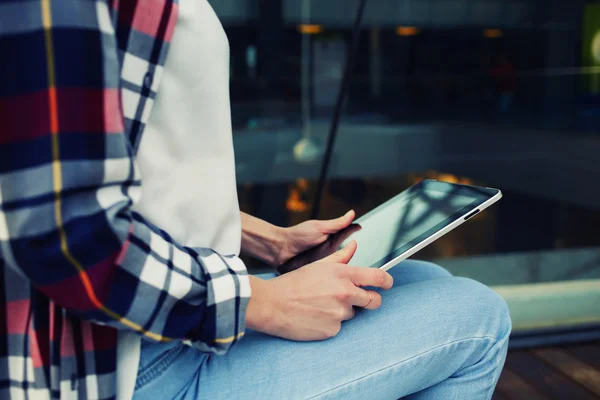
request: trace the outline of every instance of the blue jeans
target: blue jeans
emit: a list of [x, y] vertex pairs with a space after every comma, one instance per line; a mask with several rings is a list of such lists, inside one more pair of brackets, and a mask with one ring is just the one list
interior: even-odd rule
[[397, 399], [405, 396], [410, 399], [474, 400], [491, 398], [505, 360], [511, 324], [507, 306], [502, 298], [484, 285], [468, 279], [453, 277], [445, 270], [433, 264], [415, 261], [406, 261], [389, 270], [395, 280], [394, 288], [383, 293], [383, 306], [377, 311], [358, 310], [354, 319], [345, 322], [339, 335], [329, 340], [317, 342], [294, 342], [251, 331], [224, 356], [211, 356], [179, 343], [157, 344], [143, 342], [140, 364], [134, 399], [162, 400], [167, 399]]

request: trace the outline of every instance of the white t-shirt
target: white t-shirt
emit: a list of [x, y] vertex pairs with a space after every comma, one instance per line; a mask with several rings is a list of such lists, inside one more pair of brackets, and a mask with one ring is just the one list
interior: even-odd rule
[[[237, 195], [229, 93], [229, 43], [223, 27], [207, 0], [179, 0], [179, 14], [155, 103], [139, 147], [137, 158], [142, 177], [142, 198], [134, 209], [150, 221], [171, 234], [176, 241], [188, 247], [212, 249], [223, 255], [239, 255], [241, 243], [241, 222]], [[140, 339], [138, 335], [121, 332], [119, 336], [118, 355], [118, 399], [130, 399], [133, 393], [140, 355]]]

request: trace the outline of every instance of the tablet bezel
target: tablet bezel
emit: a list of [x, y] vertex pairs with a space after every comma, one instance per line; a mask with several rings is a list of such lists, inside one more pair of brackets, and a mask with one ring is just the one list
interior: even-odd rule
[[438, 192], [451, 195], [459, 195], [474, 197], [473, 202], [457, 211], [440, 223], [387, 255], [368, 267], [379, 268], [386, 270], [409, 257], [426, 246], [457, 227], [476, 214], [482, 211], [499, 200], [503, 193], [498, 189], [451, 183], [427, 179], [413, 186], [356, 220], [355, 223], [359, 224], [368, 220], [371, 215], [381, 212], [386, 208], [391, 206], [396, 202], [421, 190]]

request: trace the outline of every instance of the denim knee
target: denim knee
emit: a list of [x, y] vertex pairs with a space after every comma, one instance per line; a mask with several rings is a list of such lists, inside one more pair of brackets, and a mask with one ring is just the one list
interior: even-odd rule
[[419, 268], [426, 271], [427, 275], [434, 277], [449, 277], [453, 275], [450, 272], [441, 266], [432, 262], [419, 260], [408, 260], [404, 263], [409, 263], [416, 268]]
[[447, 278], [452, 276], [447, 270], [436, 264], [430, 262], [415, 260], [406, 260], [388, 271], [394, 278], [396, 285], [400, 285], [434, 279], [443, 278]]
[[458, 283], [459, 289], [467, 294], [465, 307], [470, 307], [475, 312], [482, 313], [488, 316], [482, 322], [485, 326], [486, 330], [498, 340], [509, 336], [512, 329], [512, 322], [508, 305], [504, 298], [487, 286], [477, 281], [467, 278], [455, 278]]

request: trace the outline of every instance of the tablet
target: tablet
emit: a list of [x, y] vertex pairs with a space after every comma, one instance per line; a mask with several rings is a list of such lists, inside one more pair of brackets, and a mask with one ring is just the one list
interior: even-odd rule
[[354, 239], [359, 247], [348, 265], [378, 268], [387, 270], [415, 253], [445, 234], [459, 226], [500, 199], [503, 195], [499, 189], [455, 184], [431, 180], [424, 180], [399, 194], [355, 221], [351, 226], [333, 235], [324, 243], [296, 256], [278, 268], [278, 273], [286, 273], [321, 259], [337, 251]]

